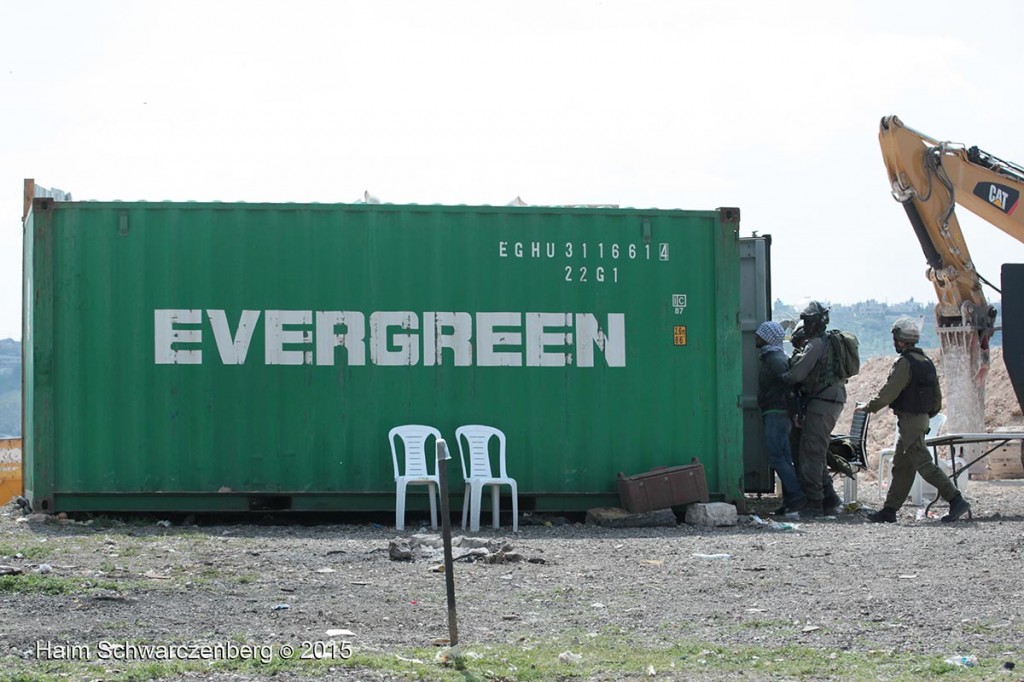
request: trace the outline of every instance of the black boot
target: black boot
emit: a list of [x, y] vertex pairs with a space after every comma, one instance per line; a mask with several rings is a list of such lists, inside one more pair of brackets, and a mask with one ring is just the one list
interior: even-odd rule
[[888, 507], [883, 507], [881, 510], [867, 514], [867, 518], [870, 522], [877, 523], [897, 523], [896, 510]]
[[838, 495], [833, 492], [832, 494], [826, 494], [823, 500], [823, 513], [826, 515], [832, 515], [836, 513], [837, 508], [842, 505], [842, 500]]
[[949, 502], [949, 512], [939, 520], [939, 521], [950, 523], [955, 521], [960, 518], [963, 514], [970, 512], [970, 504], [959, 494]]

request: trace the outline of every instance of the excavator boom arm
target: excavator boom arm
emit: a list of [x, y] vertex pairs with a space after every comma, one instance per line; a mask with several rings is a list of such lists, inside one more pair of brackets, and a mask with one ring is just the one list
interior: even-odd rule
[[879, 139], [893, 195], [904, 207], [920, 243], [929, 267], [927, 273], [935, 288], [938, 300], [936, 316], [939, 327], [968, 326], [976, 330], [984, 347], [994, 330], [995, 310], [988, 304], [981, 286], [983, 279], [976, 269], [955, 213], [955, 206], [959, 204], [1024, 243], [1024, 210], [1019, 206], [1024, 187], [1024, 169], [976, 148], [940, 141], [906, 126], [894, 115], [881, 120]]

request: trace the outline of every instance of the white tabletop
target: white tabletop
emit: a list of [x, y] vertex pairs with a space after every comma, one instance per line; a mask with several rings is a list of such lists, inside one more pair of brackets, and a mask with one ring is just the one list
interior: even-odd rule
[[1009, 431], [1005, 432], [971, 433], [949, 433], [938, 436], [925, 438], [925, 446], [936, 446], [988, 442], [994, 442], [1014, 440], [1024, 440], [1024, 432], [1018, 431]]

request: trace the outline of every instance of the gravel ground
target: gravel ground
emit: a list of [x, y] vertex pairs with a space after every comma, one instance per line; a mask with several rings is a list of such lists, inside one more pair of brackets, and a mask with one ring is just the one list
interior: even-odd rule
[[[1024, 663], [1021, 568], [1024, 551], [1024, 481], [971, 481], [967, 496], [974, 508], [974, 519], [945, 525], [907, 504], [897, 525], [868, 524], [863, 509], [781, 530], [742, 522], [735, 527], [708, 529], [681, 524], [675, 528], [608, 529], [580, 524], [521, 525], [519, 535], [486, 529], [476, 537], [508, 541], [524, 560], [513, 563], [457, 562], [455, 572], [460, 636], [464, 646], [564, 640], [609, 632], [629, 645], [658, 648], [682, 640], [771, 647], [795, 644], [827, 651], [882, 651], [943, 656], [962, 654]], [[354, 651], [401, 655], [447, 635], [444, 575], [430, 570], [440, 559], [390, 560], [388, 548], [397, 531], [375, 524], [159, 525], [153, 520], [40, 521], [9, 505], [0, 516], [0, 564], [23, 570], [37, 585], [72, 586], [71, 591], [0, 590], [0, 669], [29, 665], [46, 648], [87, 645], [93, 662], [104, 642], [292, 644], [330, 640], [328, 629], [346, 629]], [[386, 672], [334, 669], [308, 679], [392, 679]], [[271, 679], [254, 672], [191, 674], [180, 679], [237, 680]], [[879, 504], [874, 482], [861, 484], [861, 503], [868, 509]], [[766, 513], [778, 500], [750, 499], [752, 511]], [[272, 679], [303, 679], [301, 671], [283, 671]]]

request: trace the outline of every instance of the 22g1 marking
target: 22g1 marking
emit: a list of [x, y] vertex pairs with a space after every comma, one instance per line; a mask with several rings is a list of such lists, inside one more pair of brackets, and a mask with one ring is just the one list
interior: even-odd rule
[[607, 282], [614, 283], [618, 283], [618, 268], [614, 267], [608, 270], [602, 266], [598, 266], [591, 269], [586, 266], [581, 266], [574, 268], [571, 266], [564, 266], [565, 274], [564, 280], [567, 282], [577, 282], [584, 283], [592, 281], [602, 283]]

